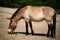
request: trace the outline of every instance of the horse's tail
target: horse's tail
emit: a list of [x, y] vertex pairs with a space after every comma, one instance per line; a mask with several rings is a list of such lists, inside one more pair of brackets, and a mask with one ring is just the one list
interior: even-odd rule
[[56, 36], [56, 12], [57, 14], [56, 10], [54, 13], [53, 20], [53, 27], [55, 38]]
[[58, 12], [55, 12], [53, 18], [53, 23], [55, 27], [56, 25], [56, 13]]

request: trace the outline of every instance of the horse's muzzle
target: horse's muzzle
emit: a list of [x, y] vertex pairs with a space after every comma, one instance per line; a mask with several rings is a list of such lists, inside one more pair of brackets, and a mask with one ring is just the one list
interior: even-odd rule
[[11, 29], [8, 29], [8, 34], [13, 34], [13, 33]]
[[13, 32], [8, 32], [8, 34], [13, 34]]

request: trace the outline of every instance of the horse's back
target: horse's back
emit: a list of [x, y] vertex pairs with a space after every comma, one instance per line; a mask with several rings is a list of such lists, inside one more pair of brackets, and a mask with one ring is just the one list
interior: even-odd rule
[[33, 14], [38, 14], [38, 12], [43, 11], [43, 14], [47, 15], [50, 14], [55, 11], [52, 7], [46, 6], [26, 6], [29, 11]]
[[54, 10], [55, 11], [53, 8], [46, 6], [26, 6], [26, 10], [25, 10], [24, 14], [27, 19], [36, 20], [40, 20], [44, 18], [49, 17], [51, 18], [54, 14]]

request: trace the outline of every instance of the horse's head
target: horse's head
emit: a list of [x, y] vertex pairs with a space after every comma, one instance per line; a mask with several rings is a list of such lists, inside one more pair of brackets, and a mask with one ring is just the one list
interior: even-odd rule
[[10, 23], [8, 29], [8, 33], [11, 34], [12, 34], [16, 27], [16, 22], [15, 22], [12, 20], [10, 20]]

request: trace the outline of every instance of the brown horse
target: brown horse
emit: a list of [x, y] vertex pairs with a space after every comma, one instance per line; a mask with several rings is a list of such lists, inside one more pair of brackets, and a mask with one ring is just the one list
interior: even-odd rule
[[13, 15], [10, 20], [10, 23], [8, 29], [8, 33], [13, 33], [16, 27], [19, 20], [23, 18], [25, 20], [26, 26], [26, 34], [28, 34], [28, 24], [29, 22], [32, 34], [34, 34], [32, 27], [32, 25], [31, 21], [39, 22], [45, 20], [47, 22], [48, 26], [47, 38], [48, 36], [49, 38], [50, 32], [51, 30], [51, 37], [55, 37], [56, 32], [55, 34], [56, 24], [56, 12], [53, 8], [46, 6], [23, 6], [25, 7], [18, 8], [18, 9]]

